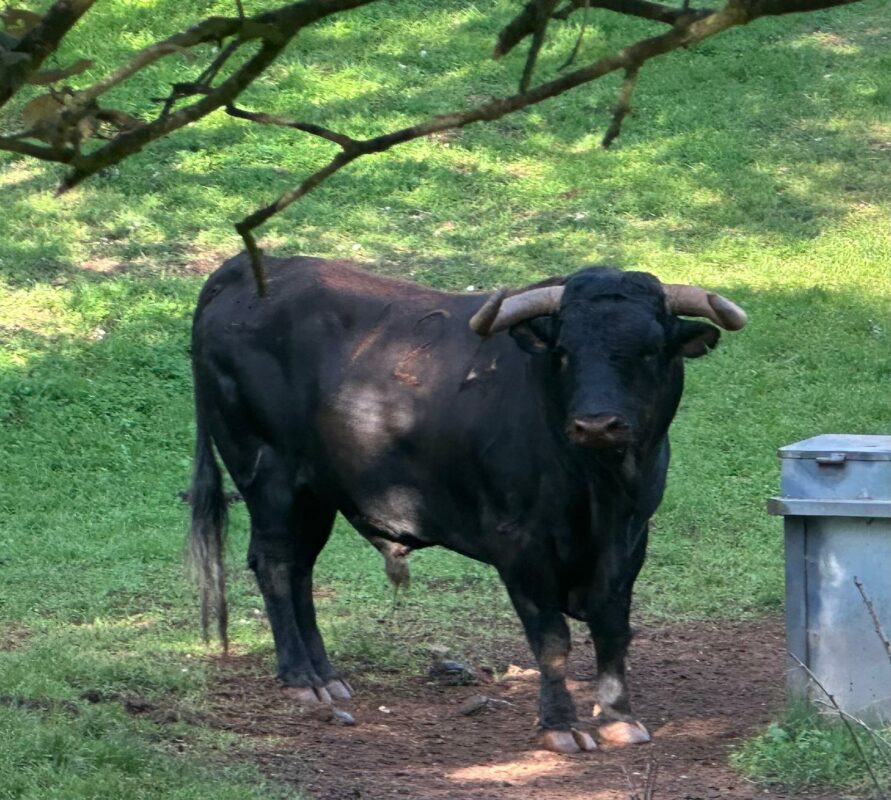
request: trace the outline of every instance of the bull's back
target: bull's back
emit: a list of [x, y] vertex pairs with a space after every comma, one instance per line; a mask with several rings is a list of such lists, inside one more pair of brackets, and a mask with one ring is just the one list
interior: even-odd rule
[[[529, 439], [532, 392], [525, 388], [527, 358], [504, 333], [482, 341], [468, 328], [468, 319], [483, 301], [479, 296], [449, 294], [363, 272], [343, 263], [310, 259], [267, 260], [268, 296], [259, 298], [246, 257], [230, 260], [208, 280], [196, 313], [194, 355], [197, 368], [219, 410], [216, 418], [233, 429], [220, 434], [240, 439], [242, 450], [260, 441], [275, 447], [281, 460], [362, 527], [395, 535], [403, 533], [434, 542], [449, 538], [449, 530], [467, 530], [480, 524], [479, 486], [488, 486], [488, 502], [509, 511], [518, 496], [538, 496], [538, 486], [522, 486], [530, 473], [521, 464], [544, 460], [543, 444]], [[449, 543], [466, 552], [469, 544]], [[247, 456], [245, 470], [254, 464]]]

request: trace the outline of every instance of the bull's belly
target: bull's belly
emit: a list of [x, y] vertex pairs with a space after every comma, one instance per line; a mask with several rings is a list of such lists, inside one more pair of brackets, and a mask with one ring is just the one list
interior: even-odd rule
[[342, 504], [341, 511], [355, 529], [368, 538], [380, 538], [416, 549], [441, 543], [436, 533], [426, 521], [420, 501], [420, 495], [417, 490], [402, 486], [393, 486], [378, 494], [363, 497], [358, 500], [352, 498]]
[[377, 492], [343, 493], [336, 504], [340, 512], [360, 534], [369, 539], [381, 539], [407, 547], [413, 550], [434, 546], [440, 546], [479, 561], [490, 564], [494, 563], [487, 548], [491, 543], [481, 532], [480, 521], [472, 516], [458, 513], [458, 503], [446, 494], [433, 490], [425, 491], [406, 485], [395, 484]]

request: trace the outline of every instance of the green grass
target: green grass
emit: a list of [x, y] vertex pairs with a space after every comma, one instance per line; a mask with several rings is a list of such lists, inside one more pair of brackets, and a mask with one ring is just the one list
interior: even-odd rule
[[[759, 22], [644, 68], [622, 136], [608, 153], [597, 148], [618, 88], [614, 77], [517, 115], [359, 161], [263, 229], [263, 244], [272, 252], [348, 257], [445, 289], [524, 283], [602, 260], [716, 288], [747, 307], [752, 324], [688, 370], [688, 390], [673, 432], [674, 457], [668, 493], [655, 523], [650, 557], [638, 583], [638, 613], [657, 619], [751, 616], [778, 609], [782, 601], [781, 528], [764, 510], [765, 499], [778, 490], [777, 447], [823, 431], [890, 432], [891, 166], [891, 23], [882, 0], [833, 11]], [[0, 155], [0, 621], [0, 695], [47, 696], [81, 703], [81, 717], [0, 709], [6, 744], [0, 746], [0, 797], [44, 797], [47, 781], [65, 778], [63, 797], [198, 797], [217, 749], [238, 744], [201, 736], [180, 753], [162, 729], [126, 719], [111, 704], [92, 708], [77, 699], [83, 691], [132, 692], [200, 707], [208, 673], [196, 632], [195, 600], [180, 563], [187, 514], [175, 495], [189, 480], [193, 431], [188, 356], [189, 317], [203, 277], [189, 267], [215, 263], [240, 247], [230, 225], [324, 162], [332, 150], [324, 142], [215, 115], [56, 200], [52, 195], [59, 169]], [[490, 12], [467, 2], [378, 4], [312, 29], [241, 102], [246, 107], [300, 116], [363, 137], [514, 89], [524, 60], [519, 52], [496, 64], [487, 58], [496, 31], [516, 6], [503, 0]], [[318, 565], [321, 624], [335, 658], [350, 669], [417, 670], [431, 641], [484, 661], [520, 630], [492, 571], [453, 554], [428, 550], [412, 557], [414, 588], [394, 606], [377, 554], [341, 523]], [[105, 1], [72, 35], [68, 56], [91, 56], [97, 66], [80, 80], [96, 79], [124, 54], [192, 19], [190, 3]], [[247, 520], [235, 511], [230, 552], [233, 647], [272, 660], [269, 633], [254, 584], [243, 568]], [[592, 12], [583, 59], [651, 30], [647, 24]], [[169, 60], [113, 101], [131, 112], [146, 113], [145, 97], [200, 66]], [[540, 61], [540, 76], [553, 75], [578, 35], [578, 21], [558, 26]], [[267, 792], [255, 774], [229, 775], [214, 765], [214, 792]], [[200, 11], [229, 13], [231, 4], [206, 2]], [[102, 742], [120, 740], [119, 760]], [[14, 126], [15, 108], [0, 120]]]
[[[37, 714], [16, 709], [0, 709], [0, 797], [33, 800], [43, 800], [50, 797], [71, 800], [123, 797], [146, 800], [162, 797], [178, 800], [201, 800], [211, 797], [221, 800], [273, 800], [294, 797], [258, 777], [254, 771], [244, 767], [221, 767], [222, 760], [218, 754], [213, 764], [207, 755], [224, 744], [183, 725], [176, 728], [137, 724], [114, 709], [99, 706], [86, 708], [76, 717], [57, 712]], [[182, 755], [200, 751], [200, 756]]]
[[[891, 786], [891, 764], [887, 742], [888, 732], [877, 728], [870, 733], [855, 724], [850, 731], [830, 712], [828, 717], [805, 707], [794, 707], [780, 720], [772, 723], [759, 735], [753, 738], [733, 754], [730, 762], [760, 783], [801, 787], [835, 787], [842, 790], [873, 793], [875, 785], [863, 760], [868, 762], [874, 777], [883, 787]], [[859, 743], [859, 748], [852, 738], [852, 730]]]

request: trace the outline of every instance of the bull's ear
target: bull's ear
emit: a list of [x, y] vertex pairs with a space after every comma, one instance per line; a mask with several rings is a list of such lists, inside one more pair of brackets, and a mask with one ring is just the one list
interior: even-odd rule
[[675, 352], [687, 358], [697, 358], [706, 354], [717, 345], [720, 338], [720, 330], [711, 324], [683, 319], [678, 319], [672, 342]]
[[516, 324], [509, 329], [510, 335], [521, 348], [528, 353], [535, 355], [542, 354], [550, 351], [556, 341], [555, 330], [556, 325], [553, 315], [547, 315], [532, 318]]

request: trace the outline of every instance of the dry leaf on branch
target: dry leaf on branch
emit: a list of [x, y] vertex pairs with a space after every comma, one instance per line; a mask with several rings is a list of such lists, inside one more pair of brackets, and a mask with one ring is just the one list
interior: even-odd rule
[[42, 21], [43, 16], [25, 9], [8, 7], [0, 12], [0, 19], [3, 20], [6, 30], [17, 35], [21, 36], [27, 33]]
[[53, 94], [45, 94], [37, 97], [31, 100], [23, 106], [21, 113], [25, 124], [28, 128], [32, 128], [53, 118], [64, 108], [64, 103]]

